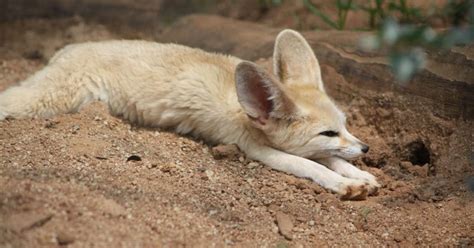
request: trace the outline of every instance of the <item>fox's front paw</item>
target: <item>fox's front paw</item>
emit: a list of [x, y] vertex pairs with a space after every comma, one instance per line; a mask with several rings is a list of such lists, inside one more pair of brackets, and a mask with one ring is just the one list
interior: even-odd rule
[[340, 188], [337, 193], [341, 195], [341, 199], [344, 200], [362, 200], [366, 199], [369, 194], [369, 190], [371, 189], [370, 185], [366, 182], [361, 180], [349, 180], [349, 181], [340, 185]]
[[372, 195], [376, 194], [378, 190], [381, 186], [377, 181], [375, 176], [365, 171], [361, 171], [361, 173], [357, 179], [359, 179], [366, 182], [368, 185], [368, 194], [371, 195]]

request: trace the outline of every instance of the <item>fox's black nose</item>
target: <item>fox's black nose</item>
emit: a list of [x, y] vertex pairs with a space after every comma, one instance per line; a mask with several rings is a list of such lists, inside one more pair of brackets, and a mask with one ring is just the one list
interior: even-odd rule
[[367, 153], [369, 150], [369, 146], [364, 144], [363, 143], [361, 150], [363, 153]]

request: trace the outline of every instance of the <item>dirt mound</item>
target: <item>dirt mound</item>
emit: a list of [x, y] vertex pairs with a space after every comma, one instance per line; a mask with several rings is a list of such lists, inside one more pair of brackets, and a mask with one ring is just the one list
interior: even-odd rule
[[[465, 178], [474, 174], [473, 166], [470, 162], [474, 126], [472, 121], [445, 117], [433, 114], [436, 105], [418, 96], [372, 90], [354, 83], [360, 81], [356, 73], [345, 74], [351, 67], [343, 70], [329, 59], [333, 54], [320, 49], [323, 78], [329, 91], [348, 115], [349, 130], [371, 145], [370, 153], [354, 163], [376, 175], [383, 186], [378, 195], [361, 202], [341, 201], [312, 182], [274, 171], [256, 162], [249, 161], [235, 150], [216, 159], [211, 148], [199, 141], [160, 130], [151, 130], [131, 126], [109, 115], [105, 107], [98, 103], [88, 106], [79, 114], [65, 115], [46, 120], [16, 120], [0, 122], [0, 246], [27, 247], [66, 245], [79, 247], [142, 246], [195, 246], [199, 247], [244, 246], [314, 247], [319, 246], [412, 246], [416, 245], [473, 246], [474, 203], [472, 194], [466, 190]], [[16, 43], [8, 54], [0, 56], [0, 90], [44, 66], [44, 61], [25, 55], [21, 48], [24, 41], [19, 34], [7, 41], [5, 45]], [[263, 48], [271, 50], [265, 43], [274, 39], [263, 36], [257, 41], [248, 27], [247, 31], [232, 30], [240, 42], [228, 45], [232, 37], [221, 37], [221, 41], [210, 38], [204, 43], [217, 47], [232, 47], [232, 52], [260, 48], [253, 42], [261, 42]], [[92, 31], [96, 28], [101, 32], [86, 32], [87, 37], [66, 38], [58, 35], [55, 45], [86, 39], [104, 39], [126, 37], [130, 34], [112, 33], [102, 36], [105, 27], [83, 24]], [[63, 25], [66, 30], [77, 24], [58, 23], [54, 20], [42, 20], [52, 26]], [[267, 67], [271, 64], [267, 55], [257, 62]], [[15, 33], [8, 25], [3, 25], [1, 31]], [[38, 32], [35, 25], [25, 23], [27, 27]], [[39, 45], [39, 53], [48, 55]], [[261, 27], [261, 32], [274, 33]], [[330, 33], [317, 33], [328, 38]], [[50, 34], [60, 31], [46, 30]]]

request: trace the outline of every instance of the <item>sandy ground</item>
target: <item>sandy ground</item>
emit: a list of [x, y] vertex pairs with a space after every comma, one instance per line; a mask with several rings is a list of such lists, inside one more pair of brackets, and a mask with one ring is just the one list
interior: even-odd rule
[[[109, 115], [105, 106], [96, 102], [77, 114], [63, 115], [50, 119], [0, 121], [0, 247], [53, 247], [57, 246], [86, 247], [217, 247], [227, 246], [250, 247], [382, 246], [449, 246], [470, 247], [474, 245], [474, 200], [465, 183], [468, 176], [474, 174], [472, 161], [473, 123], [434, 116], [421, 99], [417, 105], [400, 96], [358, 90], [322, 61], [325, 80], [335, 82], [328, 89], [348, 115], [349, 129], [371, 146], [371, 152], [354, 163], [376, 175], [383, 186], [378, 195], [363, 201], [343, 201], [310, 181], [275, 171], [245, 158], [245, 154], [235, 153], [221, 159], [213, 158], [212, 148], [202, 142], [161, 130], [135, 127]], [[111, 33], [104, 26], [84, 24], [80, 19], [58, 21], [38, 20], [30, 22], [1, 24], [1, 31], [9, 34], [0, 50], [0, 91], [42, 68], [55, 50], [70, 42], [128, 37], [122, 34]], [[260, 63], [269, 64], [264, 58]]]

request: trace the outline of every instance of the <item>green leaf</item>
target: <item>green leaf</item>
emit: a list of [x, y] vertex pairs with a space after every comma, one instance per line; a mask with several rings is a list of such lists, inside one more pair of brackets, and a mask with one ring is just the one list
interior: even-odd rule
[[420, 70], [424, 67], [425, 61], [425, 55], [421, 49], [413, 49], [409, 52], [393, 53], [390, 57], [390, 63], [394, 74], [397, 79], [402, 82], [406, 82], [412, 78], [416, 72]]
[[400, 32], [400, 28], [398, 24], [395, 20], [391, 18], [387, 18], [382, 25], [381, 36], [385, 44], [392, 45], [396, 43], [398, 39]]

